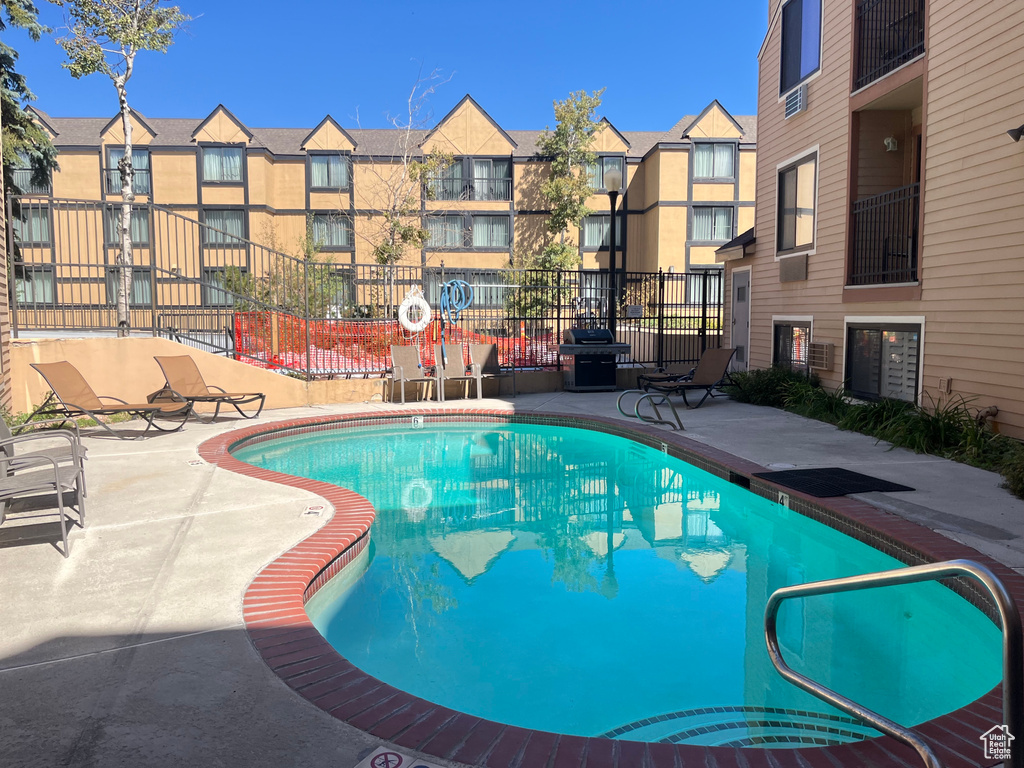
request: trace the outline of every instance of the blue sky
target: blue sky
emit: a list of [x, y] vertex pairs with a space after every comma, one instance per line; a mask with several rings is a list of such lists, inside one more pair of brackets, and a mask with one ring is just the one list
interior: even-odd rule
[[[140, 52], [129, 92], [130, 103], [144, 115], [160, 117], [204, 117], [220, 102], [252, 127], [312, 127], [329, 113], [345, 127], [385, 127], [387, 114], [400, 112], [417, 75], [437, 69], [448, 79], [429, 100], [435, 122], [469, 92], [505, 129], [542, 129], [553, 122], [552, 102], [580, 89], [607, 88], [600, 112], [622, 130], [667, 130], [684, 115], [697, 113], [715, 97], [733, 114], [753, 114], [756, 109], [756, 55], [767, 25], [767, 0], [720, 0], [716, 3], [676, 2], [481, 2], [338, 2], [334, 0], [294, 0], [290, 2], [180, 0], [182, 10], [195, 17], [167, 54]], [[51, 37], [34, 44], [22, 32], [8, 29], [4, 40], [20, 52], [19, 68], [38, 97], [37, 107], [56, 116], [112, 116], [118, 108], [113, 84], [100, 74], [76, 81], [60, 66], [64, 56]], [[63, 25], [62, 10], [38, 0], [43, 21], [55, 29]]]

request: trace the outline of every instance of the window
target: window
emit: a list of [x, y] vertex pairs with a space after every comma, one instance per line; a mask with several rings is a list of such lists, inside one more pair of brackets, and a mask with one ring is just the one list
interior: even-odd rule
[[46, 304], [51, 306], [54, 302], [54, 272], [52, 266], [44, 265], [19, 264], [14, 266], [14, 281], [15, 301], [20, 305]]
[[[129, 300], [130, 306], [150, 306], [152, 301], [151, 280], [150, 270], [146, 268], [132, 267], [132, 279]], [[107, 302], [109, 306], [116, 306], [118, 291], [118, 283], [121, 271], [118, 267], [109, 267], [106, 274]]]
[[474, 158], [472, 162], [473, 180], [473, 200], [511, 200], [511, 161], [507, 158], [500, 159]]
[[208, 245], [233, 246], [243, 246], [244, 230], [244, 210], [206, 210], [204, 214], [205, 226], [203, 230], [204, 243]]
[[778, 220], [777, 251], [782, 252], [812, 249], [814, 245], [815, 227], [816, 182], [816, 155], [812, 155], [778, 171]]
[[427, 247], [433, 248], [460, 247], [464, 245], [463, 233], [464, 227], [464, 217], [460, 215], [441, 215], [428, 217], [426, 221], [426, 227], [429, 234], [427, 243]]
[[693, 179], [707, 179], [716, 178], [729, 179], [734, 178], [734, 167], [735, 145], [728, 143], [699, 143], [694, 145], [694, 158]]
[[239, 147], [202, 147], [203, 183], [217, 182], [240, 183], [243, 179], [243, 150]]
[[20, 213], [13, 218], [12, 222], [14, 238], [17, 243], [24, 246], [42, 246], [49, 245], [51, 241], [50, 212], [48, 207], [42, 205], [22, 203]]
[[788, 323], [783, 322], [774, 324], [773, 355], [773, 364], [804, 372], [808, 371], [808, 345], [810, 338], [810, 324]]
[[451, 201], [463, 199], [463, 166], [461, 160], [456, 160], [453, 164], [434, 173], [427, 181], [427, 189], [432, 200]]
[[11, 169], [11, 178], [18, 194], [28, 194], [49, 195], [51, 187], [51, 178], [49, 169], [44, 170], [38, 177], [36, 172], [29, 157], [26, 153], [20, 152], [16, 156], [16, 160]]
[[[149, 218], [147, 209], [133, 209], [131, 213], [130, 236], [134, 245], [148, 245], [150, 240], [149, 233]], [[108, 246], [119, 246], [121, 242], [121, 206], [108, 206], [105, 210], [104, 224], [105, 242]]]
[[510, 218], [506, 216], [495, 216], [477, 215], [472, 217], [472, 247], [482, 248], [480, 247], [507, 249], [511, 241], [510, 230]]
[[347, 157], [335, 154], [326, 154], [324, 155], [310, 155], [309, 161], [310, 173], [310, 189], [324, 189], [339, 190], [349, 188], [349, 163]]
[[819, 69], [820, 63], [821, 14], [822, 8], [822, 0], [790, 0], [782, 8], [782, 55], [780, 89], [780, 94], [784, 94], [798, 85]]
[[351, 221], [347, 215], [333, 213], [329, 214], [319, 213], [313, 215], [313, 232], [314, 240], [324, 249], [349, 248], [352, 244], [352, 236]]
[[733, 238], [733, 207], [694, 207], [693, 212], [693, 228], [692, 241], [727, 241]]
[[[505, 282], [505, 272], [500, 270], [445, 269], [444, 274], [444, 282], [463, 280], [473, 288], [473, 307], [480, 309], [504, 308], [507, 288]], [[433, 306], [438, 306], [440, 302], [441, 288], [443, 284], [440, 270], [427, 268], [424, 275], [426, 299]]]
[[[611, 215], [590, 215], [583, 220], [581, 235], [583, 247], [589, 249], [607, 249], [609, 245]], [[617, 218], [616, 227], [616, 248], [621, 249], [624, 227], [624, 216], [620, 213]]]
[[[150, 159], [149, 149], [138, 149], [133, 147], [132, 154], [133, 179], [132, 188], [134, 193], [147, 195], [151, 192]], [[108, 194], [121, 194], [122, 184], [119, 162], [124, 156], [124, 147], [108, 148], [107, 153], [106, 189]]]
[[588, 165], [587, 170], [590, 186], [595, 190], [605, 190], [604, 176], [606, 172], [613, 169], [618, 171], [622, 176], [623, 182], [625, 182], [625, 175], [623, 172], [623, 157], [606, 156], [597, 158], [596, 162]]
[[885, 324], [848, 326], [845, 388], [855, 396], [871, 400], [890, 398], [912, 402], [916, 401], [919, 364], [920, 325]]
[[203, 268], [202, 298], [204, 306], [233, 306], [235, 298], [230, 285], [237, 286], [245, 276], [246, 269], [237, 267], [222, 268], [218, 267]]

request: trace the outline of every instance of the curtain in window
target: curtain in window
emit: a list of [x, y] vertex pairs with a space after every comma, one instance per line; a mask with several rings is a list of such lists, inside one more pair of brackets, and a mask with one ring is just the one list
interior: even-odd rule
[[310, 157], [311, 173], [311, 187], [340, 189], [348, 186], [348, 166], [344, 158], [338, 155], [319, 155]]
[[46, 243], [50, 242], [49, 209], [44, 207], [22, 204], [20, 218], [14, 217], [12, 221], [15, 239], [20, 243]]
[[711, 144], [696, 144], [694, 152], [694, 165], [693, 178], [710, 178], [714, 175], [715, 147]]
[[36, 268], [25, 265], [22, 277], [15, 276], [15, 294], [17, 302], [23, 304], [36, 304], [41, 303], [52, 304], [54, 300], [54, 290], [53, 273], [50, 269]]
[[618, 170], [624, 182], [625, 180], [625, 176], [622, 165], [622, 158], [614, 157], [607, 157], [603, 158], [603, 167], [602, 182], [603, 180], [603, 174], [613, 170]]
[[714, 239], [714, 209], [710, 208], [694, 208], [693, 217], [693, 230], [692, 240], [709, 241]]
[[[133, 209], [131, 215], [130, 236], [134, 244], [147, 244], [149, 240], [149, 224], [147, 211]], [[121, 206], [111, 206], [106, 209], [107, 217], [106, 229], [107, 235], [107, 243], [113, 245], [119, 245], [121, 233]]]
[[713, 144], [714, 152], [714, 176], [720, 178], [730, 178], [734, 176], [734, 148], [732, 144]]
[[325, 247], [343, 247], [351, 244], [349, 222], [347, 217], [335, 214], [315, 214], [313, 223], [314, 239]]
[[584, 247], [596, 247], [607, 246], [609, 241], [610, 220], [610, 216], [588, 216], [583, 223], [583, 243]]
[[491, 159], [474, 159], [472, 162], [475, 199], [484, 200], [495, 200], [495, 186], [493, 180]]
[[207, 237], [206, 243], [217, 244], [239, 244], [244, 235], [244, 211], [223, 210], [221, 211], [206, 211], [205, 216], [206, 224], [220, 232], [209, 229], [205, 230]]
[[474, 216], [473, 221], [473, 247], [488, 247], [507, 248], [510, 242], [509, 231], [510, 219], [506, 216]]
[[732, 209], [721, 207], [714, 209], [714, 240], [728, 240], [732, 238]]
[[206, 148], [203, 152], [203, 173], [204, 181], [242, 181], [242, 150], [237, 148]]
[[587, 165], [588, 183], [595, 190], [603, 188], [603, 170], [600, 161]]
[[435, 216], [427, 218], [427, 229], [429, 234], [427, 246], [432, 247], [457, 247], [462, 245], [462, 216]]
[[215, 181], [222, 180], [223, 176], [223, 166], [221, 153], [217, 150], [212, 148], [203, 150], [203, 177], [204, 181]]
[[240, 149], [223, 149], [223, 181], [241, 181], [242, 177], [242, 153]]

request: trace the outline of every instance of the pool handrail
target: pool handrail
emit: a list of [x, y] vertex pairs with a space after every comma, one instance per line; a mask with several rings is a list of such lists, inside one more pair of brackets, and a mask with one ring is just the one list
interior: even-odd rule
[[[616, 406], [620, 414], [627, 417], [632, 416], [623, 410], [621, 403], [624, 397], [631, 394], [641, 393], [635, 405], [633, 416], [643, 422], [668, 426], [675, 430], [684, 430], [681, 420], [674, 405], [665, 394], [658, 392], [646, 392], [640, 389], [631, 389], [621, 393], [617, 400]], [[659, 402], [663, 405], [667, 403], [677, 423], [663, 419], [658, 406]], [[640, 414], [640, 406], [646, 400], [650, 400], [656, 418], [648, 417]], [[654, 398], [662, 398], [657, 403]]]
[[[1011, 735], [1024, 738], [1024, 646], [1018, 607], [999, 578], [986, 566], [970, 560], [960, 559], [790, 586], [776, 590], [769, 598], [765, 611], [765, 636], [770, 659], [782, 677], [807, 692], [916, 750], [928, 768], [943, 768], [928, 743], [910, 730], [864, 707], [792, 669], [783, 658], [777, 634], [777, 615], [782, 602], [788, 599], [929, 581], [954, 576], [970, 576], [980, 582], [993, 598], [999, 613], [1003, 637], [1003, 725], [1007, 726]], [[1024, 748], [1014, 747], [1004, 764], [1005, 768], [1024, 768]]]

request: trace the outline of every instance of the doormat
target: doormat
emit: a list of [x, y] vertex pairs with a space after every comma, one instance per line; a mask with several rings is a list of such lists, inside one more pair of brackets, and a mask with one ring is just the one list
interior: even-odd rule
[[832, 497], [876, 491], [886, 492], [907, 491], [914, 491], [914, 488], [840, 468], [815, 468], [753, 473], [755, 476], [794, 490], [816, 497]]

